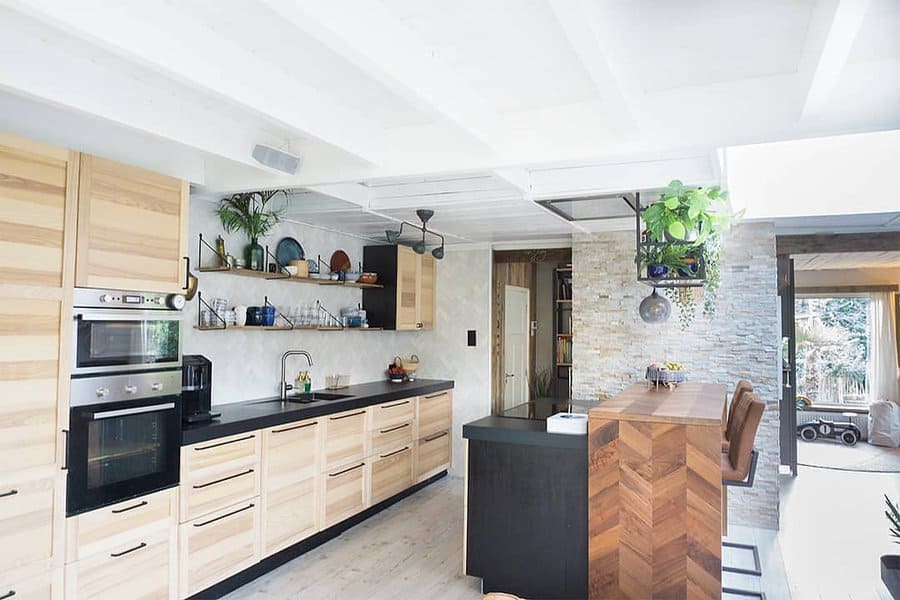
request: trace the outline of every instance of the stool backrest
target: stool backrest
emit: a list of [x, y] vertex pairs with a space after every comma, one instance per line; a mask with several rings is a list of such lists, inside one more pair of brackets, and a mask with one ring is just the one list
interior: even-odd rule
[[747, 394], [753, 392], [753, 385], [748, 381], [743, 379], [738, 382], [734, 393], [730, 403], [727, 418], [725, 433], [725, 439], [730, 441], [734, 430], [733, 422], [738, 405]]
[[747, 393], [746, 396], [749, 400], [746, 405], [746, 409], [735, 416], [736, 422], [734, 430], [734, 436], [730, 441], [728, 457], [732, 467], [736, 474], [733, 479], [743, 480], [749, 473], [756, 434], [765, 408], [765, 403], [759, 399], [757, 395], [752, 393]]

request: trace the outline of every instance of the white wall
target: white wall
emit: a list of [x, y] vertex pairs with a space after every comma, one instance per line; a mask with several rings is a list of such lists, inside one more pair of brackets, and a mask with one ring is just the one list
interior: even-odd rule
[[[351, 384], [382, 379], [388, 363], [397, 355], [417, 354], [421, 361], [419, 377], [455, 380], [454, 405], [454, 473], [461, 474], [462, 457], [461, 424], [490, 413], [490, 249], [455, 251], [448, 248], [445, 258], [437, 264], [437, 323], [434, 332], [337, 331], [333, 332], [240, 330], [202, 331], [195, 329], [199, 301], [193, 299], [185, 310], [183, 354], [203, 354], [213, 361], [213, 404], [224, 404], [278, 395], [281, 353], [289, 349], [305, 349], [311, 353], [315, 364], [311, 370], [314, 390], [323, 387], [325, 375], [335, 372], [351, 374]], [[265, 294], [276, 307], [303, 305], [318, 299], [332, 312], [361, 302], [362, 290], [236, 277], [225, 273], [197, 273], [197, 235], [202, 232], [211, 244], [223, 229], [214, 213], [215, 204], [196, 197], [191, 200], [189, 249], [194, 272], [200, 277], [199, 289], [210, 304], [215, 297], [227, 297], [229, 306], [262, 304]], [[321, 253], [326, 263], [334, 250], [344, 249], [354, 263], [360, 261], [365, 240], [284, 221], [261, 243], [273, 246], [286, 234], [297, 238], [309, 258]], [[227, 251], [238, 256], [247, 242], [241, 233], [225, 236]], [[299, 369], [309, 369], [301, 356], [288, 360], [288, 375], [293, 377]], [[466, 346], [467, 329], [476, 329], [478, 344], [474, 349]]]

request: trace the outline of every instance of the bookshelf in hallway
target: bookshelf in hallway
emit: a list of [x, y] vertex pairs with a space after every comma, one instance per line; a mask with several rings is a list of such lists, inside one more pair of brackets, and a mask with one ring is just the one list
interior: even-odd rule
[[570, 263], [556, 267], [554, 274], [554, 362], [554, 395], [559, 398], [571, 398], [572, 346], [572, 267]]

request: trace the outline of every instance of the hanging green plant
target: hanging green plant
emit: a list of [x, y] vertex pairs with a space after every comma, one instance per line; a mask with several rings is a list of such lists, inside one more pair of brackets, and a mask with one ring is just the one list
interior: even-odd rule
[[683, 287], [673, 288], [669, 287], [664, 290], [665, 296], [674, 304], [678, 306], [678, 313], [679, 323], [682, 330], [686, 330], [690, 328], [695, 321], [696, 317], [697, 297], [701, 288], [693, 287]]
[[643, 211], [642, 218], [650, 234], [651, 241], [661, 242], [667, 239], [693, 241], [699, 244], [704, 242], [711, 235], [725, 231], [734, 220], [741, 218], [743, 212], [734, 215], [713, 210], [717, 207], [724, 207], [728, 194], [718, 186], [707, 188], [688, 188], [679, 180], [672, 180], [662, 194], [659, 200], [650, 205]]

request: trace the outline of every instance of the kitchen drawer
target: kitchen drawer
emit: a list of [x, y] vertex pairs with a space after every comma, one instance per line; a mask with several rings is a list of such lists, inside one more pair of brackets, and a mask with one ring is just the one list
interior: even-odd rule
[[243, 460], [258, 461], [260, 452], [260, 433], [255, 431], [198, 443], [190, 446], [182, 447], [181, 452], [181, 467], [182, 481], [194, 473], [211, 467], [215, 467], [231, 461], [239, 461]]
[[317, 476], [320, 470], [318, 463], [319, 436], [321, 432], [322, 426], [319, 420], [307, 420], [269, 428], [263, 432], [263, 487], [270, 490], [282, 488]]
[[258, 562], [260, 558], [260, 511], [258, 497], [223, 509], [181, 525], [179, 538], [180, 548], [180, 597], [187, 597], [215, 584]]
[[344, 464], [361, 461], [366, 456], [366, 441], [367, 437], [366, 418], [366, 409], [358, 409], [324, 417], [323, 422], [325, 426], [324, 430], [323, 459], [322, 468], [326, 470]]
[[260, 487], [260, 464], [246, 459], [227, 463], [221, 467], [213, 469], [209, 468], [182, 481], [180, 521], [184, 522], [259, 495]]
[[376, 455], [390, 449], [394, 449], [405, 444], [413, 442], [413, 435], [414, 421], [411, 417], [408, 421], [397, 424], [387, 425], [369, 432], [370, 440], [370, 455]]
[[[51, 558], [53, 549], [54, 507], [55, 497], [54, 478], [24, 480], [10, 479], [0, 479], [0, 573], [7, 573], [20, 566]], [[59, 485], [63, 485], [64, 480], [60, 479]]]
[[410, 487], [413, 483], [413, 447], [411, 443], [397, 449], [374, 455], [371, 460], [370, 495], [369, 505], [373, 505], [398, 493]]
[[436, 393], [420, 396], [417, 403], [418, 423], [418, 437], [423, 438], [437, 432], [450, 429], [452, 424], [452, 390], [448, 390]]
[[420, 482], [437, 473], [449, 468], [451, 460], [451, 438], [448, 430], [431, 434], [418, 440], [416, 460], [416, 483]]
[[66, 590], [66, 600], [119, 599], [175, 599], [177, 591], [175, 572], [175, 527], [144, 537], [138, 537], [121, 544], [117, 547], [67, 565], [65, 570]]
[[366, 461], [361, 461], [341, 466], [325, 473], [322, 479], [323, 497], [323, 507], [322, 528], [324, 529], [360, 512], [365, 508], [366, 474]]
[[415, 409], [416, 397], [379, 404], [371, 407], [372, 418], [370, 426], [372, 430], [382, 429], [408, 421], [413, 419], [415, 415]]
[[262, 498], [262, 556], [266, 557], [318, 532], [319, 519], [317, 501], [318, 476], [288, 486], [275, 489], [264, 488]]
[[19, 600], [60, 600], [64, 597], [63, 588], [63, 571], [61, 567], [37, 575], [33, 575], [24, 579], [7, 580], [7, 573], [0, 573], [0, 598]]
[[128, 540], [161, 530], [167, 530], [177, 525], [178, 491], [176, 487], [143, 496], [98, 509], [66, 519], [67, 533], [67, 563], [88, 557], [120, 546]]

